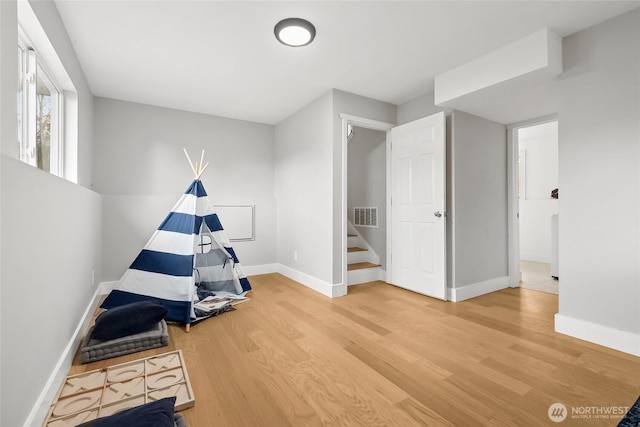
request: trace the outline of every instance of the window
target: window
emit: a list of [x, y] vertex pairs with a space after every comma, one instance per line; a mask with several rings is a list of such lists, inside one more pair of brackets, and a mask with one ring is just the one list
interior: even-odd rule
[[30, 1], [17, 1], [18, 30], [18, 62], [19, 72], [17, 108], [19, 127], [17, 138], [19, 145], [18, 155], [21, 160], [43, 170], [64, 178], [74, 183], [78, 183], [78, 152], [79, 130], [78, 122], [80, 101], [77, 90], [56, 50], [31, 6]]
[[20, 159], [25, 162], [45, 171], [59, 176], [63, 175], [62, 113], [63, 97], [62, 92], [47, 72], [45, 66], [25, 37], [21, 37], [18, 48], [19, 64], [18, 98], [17, 102], [19, 127], [18, 136]]

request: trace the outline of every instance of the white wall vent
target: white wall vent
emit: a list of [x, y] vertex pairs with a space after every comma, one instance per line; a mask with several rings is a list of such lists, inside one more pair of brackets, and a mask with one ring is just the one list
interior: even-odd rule
[[378, 228], [378, 207], [354, 207], [354, 225], [360, 227], [365, 227]]

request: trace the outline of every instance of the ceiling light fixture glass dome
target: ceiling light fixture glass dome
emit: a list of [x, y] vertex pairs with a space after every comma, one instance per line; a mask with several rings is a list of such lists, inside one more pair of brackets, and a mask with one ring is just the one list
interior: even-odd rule
[[305, 46], [309, 44], [314, 40], [316, 33], [315, 27], [308, 21], [300, 18], [287, 18], [277, 23], [274, 29], [274, 33], [278, 41], [288, 46], [297, 47]]

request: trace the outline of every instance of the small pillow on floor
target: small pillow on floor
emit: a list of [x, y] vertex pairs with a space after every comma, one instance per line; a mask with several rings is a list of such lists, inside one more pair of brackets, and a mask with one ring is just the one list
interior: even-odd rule
[[175, 427], [174, 416], [174, 409], [176, 397], [168, 397], [136, 407], [125, 410], [109, 416], [96, 419], [82, 424], [76, 427]]
[[112, 308], [100, 314], [96, 319], [94, 328], [91, 334], [91, 339], [102, 340], [110, 340], [143, 332], [150, 329], [167, 316], [168, 311], [160, 302], [154, 301], [141, 301]]

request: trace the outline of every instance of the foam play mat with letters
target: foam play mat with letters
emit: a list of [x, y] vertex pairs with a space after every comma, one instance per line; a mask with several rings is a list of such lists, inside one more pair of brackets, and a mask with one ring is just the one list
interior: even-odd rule
[[67, 376], [56, 398], [50, 407], [44, 426], [49, 427], [61, 427], [74, 426], [101, 417], [111, 415], [123, 410], [167, 397], [176, 396], [175, 411], [195, 406], [195, 400], [181, 351], [170, 352], [75, 375]]

